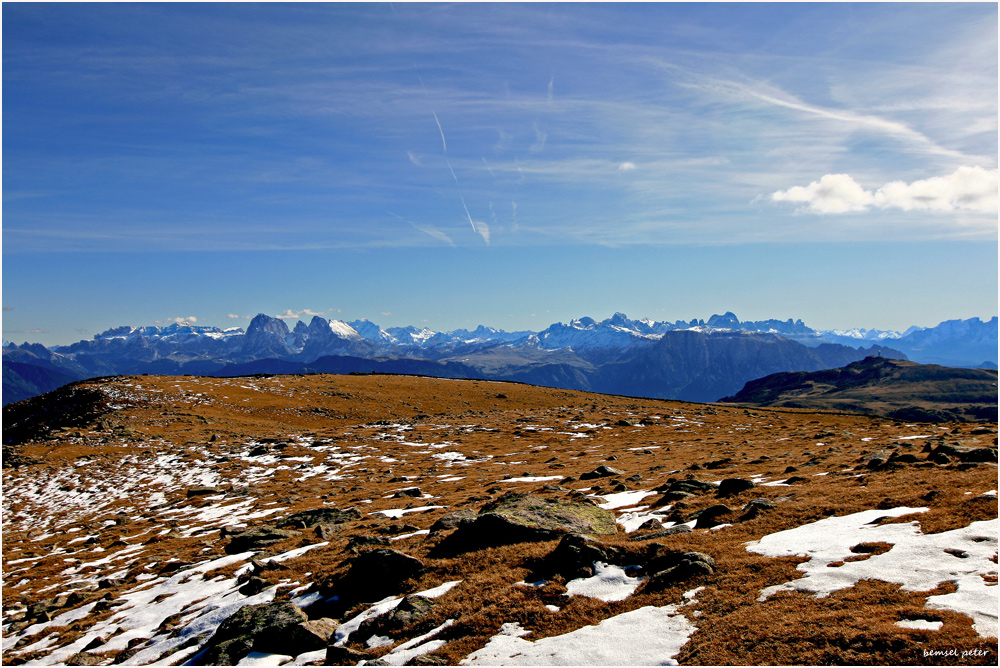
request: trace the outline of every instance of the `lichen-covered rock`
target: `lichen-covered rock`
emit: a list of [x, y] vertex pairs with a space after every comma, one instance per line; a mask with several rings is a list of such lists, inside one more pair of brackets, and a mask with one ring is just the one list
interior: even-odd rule
[[211, 644], [200, 659], [199, 665], [210, 666], [233, 666], [248, 655], [253, 649], [253, 639], [248, 636], [238, 637]]
[[257, 551], [298, 535], [293, 531], [275, 528], [270, 526], [259, 526], [231, 535], [231, 541], [225, 548], [226, 554], [236, 554], [249, 551]]
[[430, 530], [432, 533], [440, 531], [456, 529], [462, 520], [467, 520], [472, 519], [476, 516], [476, 512], [470, 509], [463, 509], [458, 511], [447, 514], [439, 519], [431, 525]]
[[308, 528], [320, 525], [331, 525], [342, 524], [352, 520], [361, 519], [361, 513], [353, 508], [342, 510], [334, 508], [317, 508], [296, 513], [277, 523], [279, 527], [292, 526], [303, 528]]
[[743, 515], [740, 516], [739, 521], [745, 521], [756, 518], [761, 512], [775, 508], [776, 504], [771, 500], [764, 498], [755, 498], [746, 504], [743, 508]]
[[365, 535], [357, 535], [351, 537], [345, 549], [351, 552], [357, 553], [363, 548], [374, 546], [386, 546], [392, 543], [389, 539], [381, 536]]
[[578, 578], [594, 576], [594, 563], [598, 561], [609, 563], [617, 561], [617, 552], [613, 547], [604, 545], [595, 539], [590, 537], [578, 534], [571, 534], [563, 537], [554, 550], [545, 557], [542, 566], [536, 570], [543, 577], [562, 576], [568, 580]]
[[600, 508], [588, 499], [570, 499], [544, 498], [529, 494], [511, 492], [482, 508], [474, 519], [461, 521], [457, 530], [440, 543], [436, 551], [440, 554], [455, 553], [488, 547], [524, 542], [530, 542], [556, 539], [568, 533], [595, 535], [609, 535], [617, 532], [614, 513]]
[[409, 636], [414, 636], [431, 630], [436, 624], [428, 619], [428, 615], [438, 604], [435, 600], [417, 595], [408, 595], [394, 608], [386, 613], [364, 621], [352, 637], [367, 639], [374, 635], [389, 636], [406, 629]]
[[[328, 645], [326, 653], [325, 665], [336, 666], [348, 666], [357, 665], [361, 662], [371, 658], [371, 654], [357, 651], [347, 647]], [[367, 661], [365, 665], [371, 665]]]
[[207, 650], [201, 659], [203, 665], [234, 665], [252, 651], [295, 656], [300, 653], [320, 649], [325, 645], [325, 639], [317, 641], [314, 635], [300, 628], [309, 618], [289, 600], [242, 607], [222, 623], [209, 641]]
[[939, 444], [932, 451], [928, 458], [935, 462], [938, 458], [938, 455], [944, 455], [949, 458], [956, 458], [963, 462], [995, 462], [998, 460], [997, 449], [988, 447], [969, 447], [951, 444]]
[[644, 591], [659, 591], [686, 581], [697, 576], [710, 575], [715, 572], [715, 560], [710, 556], [700, 552], [684, 552], [663, 554], [649, 562], [646, 567], [647, 572], [652, 572], [644, 587]]
[[631, 537], [629, 541], [642, 541], [665, 537], [685, 533], [691, 533], [693, 529], [685, 524], [680, 524], [648, 534]]

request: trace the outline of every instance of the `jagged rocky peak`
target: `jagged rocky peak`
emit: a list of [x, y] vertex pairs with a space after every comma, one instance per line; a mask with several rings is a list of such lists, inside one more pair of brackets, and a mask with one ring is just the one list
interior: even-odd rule
[[727, 311], [724, 315], [713, 314], [707, 322], [708, 327], [736, 329], [740, 327], [740, 321], [734, 313]]
[[138, 329], [135, 327], [126, 325], [117, 327], [111, 328], [94, 336], [94, 340], [97, 340], [111, 338], [126, 337]]
[[24, 352], [29, 352], [42, 359], [50, 359], [52, 355], [51, 351], [41, 344], [24, 342], [20, 347], [13, 345], [13, 349], [17, 349]]
[[364, 318], [347, 323], [363, 338], [375, 341], [392, 341], [392, 337], [378, 325]]
[[242, 349], [245, 354], [268, 356], [288, 353], [289, 349], [286, 341], [289, 337], [290, 331], [287, 325], [283, 320], [263, 314], [258, 314], [251, 321], [247, 329], [243, 342]]
[[602, 324], [605, 324], [623, 327], [627, 327], [632, 324], [628, 317], [623, 312], [616, 312], [612, 317], [605, 320]]
[[283, 320], [259, 312], [251, 321], [246, 332], [247, 337], [266, 335], [270, 335], [282, 337], [286, 336], [290, 332], [287, 325]]
[[427, 328], [420, 328], [412, 326], [390, 328], [385, 331], [400, 343], [410, 345], [423, 343], [435, 336], [436, 332]]

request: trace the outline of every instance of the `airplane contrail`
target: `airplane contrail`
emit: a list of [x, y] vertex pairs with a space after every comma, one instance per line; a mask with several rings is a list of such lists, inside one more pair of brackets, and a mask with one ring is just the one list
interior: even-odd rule
[[447, 152], [447, 146], [445, 136], [440, 122], [435, 112], [431, 110], [434, 118], [438, 127], [441, 137], [444, 151]]
[[460, 198], [461, 200], [471, 226], [474, 231], [478, 233], [479, 231], [476, 226], [471, 217], [471, 215], [464, 200], [464, 198], [460, 193]]

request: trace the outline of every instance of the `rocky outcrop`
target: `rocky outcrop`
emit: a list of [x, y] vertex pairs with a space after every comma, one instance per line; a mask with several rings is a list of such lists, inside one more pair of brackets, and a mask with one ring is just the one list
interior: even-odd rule
[[611, 546], [603, 545], [594, 538], [578, 534], [571, 534], [563, 537], [554, 550], [545, 557], [539, 567], [535, 569], [535, 574], [542, 578], [550, 578], [558, 574], [567, 580], [594, 576], [594, 562], [617, 563], [622, 552]]
[[615, 513], [600, 508], [588, 499], [569, 499], [545, 498], [529, 494], [511, 492], [482, 508], [474, 519], [460, 521], [457, 530], [440, 543], [436, 551], [440, 554], [456, 553], [477, 549], [515, 543], [553, 540], [569, 533], [596, 535], [615, 534], [617, 530]]
[[717, 496], [722, 497], [732, 496], [754, 488], [755, 485], [752, 481], [740, 478], [729, 478], [721, 481], [718, 489]]
[[318, 508], [294, 513], [278, 523], [279, 527], [292, 526], [298, 528], [309, 528], [321, 525], [337, 525], [361, 518], [361, 513], [355, 509], [339, 510], [335, 508]]
[[258, 551], [287, 539], [298, 536], [296, 532], [265, 525], [251, 528], [238, 533], [227, 533], [231, 537], [230, 542], [224, 549], [227, 554], [236, 554], [249, 551]]
[[419, 559], [399, 551], [386, 548], [366, 550], [350, 560], [351, 565], [345, 575], [327, 580], [321, 588], [321, 592], [327, 597], [337, 596], [339, 607], [345, 607], [359, 601], [371, 602], [379, 600], [387, 596], [400, 593], [404, 582], [418, 575], [424, 568], [424, 563]]
[[414, 636], [431, 630], [435, 625], [429, 618], [430, 614], [438, 603], [432, 599], [417, 595], [408, 595], [394, 608], [386, 613], [364, 621], [353, 635], [361, 639], [366, 639], [376, 635], [381, 636], [392, 636], [406, 629], [407, 635]]
[[712, 575], [715, 571], [715, 560], [709, 555], [699, 552], [665, 552], [652, 559], [646, 566], [646, 571], [652, 573], [644, 586], [644, 591], [659, 591], [684, 582], [699, 576]]
[[200, 665], [235, 665], [252, 651], [295, 656], [300, 653], [323, 649], [334, 630], [334, 622], [330, 620], [310, 621], [305, 613], [289, 601], [243, 606], [220, 625], [207, 644], [207, 648], [200, 658]]
[[986, 447], [969, 447], [958, 445], [942, 443], [933, 448], [927, 458], [932, 461], [937, 461], [942, 459], [942, 455], [947, 458], [942, 463], [950, 462], [953, 458], [963, 462], [996, 462], [998, 459], [997, 449]]
[[583, 473], [579, 476], [579, 480], [587, 480], [624, 475], [624, 472], [614, 468], [604, 465], [602, 465], [591, 471]]

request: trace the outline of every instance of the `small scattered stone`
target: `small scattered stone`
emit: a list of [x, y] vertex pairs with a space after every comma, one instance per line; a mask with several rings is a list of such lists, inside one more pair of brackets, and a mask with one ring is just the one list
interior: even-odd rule
[[721, 481], [717, 493], [719, 497], [724, 497], [734, 495], [753, 489], [756, 485], [751, 481], [740, 478], [729, 478]]
[[580, 475], [580, 480], [588, 480], [606, 477], [610, 477], [620, 475], [624, 475], [624, 472], [608, 466], [602, 465], [592, 471], [587, 472]]

